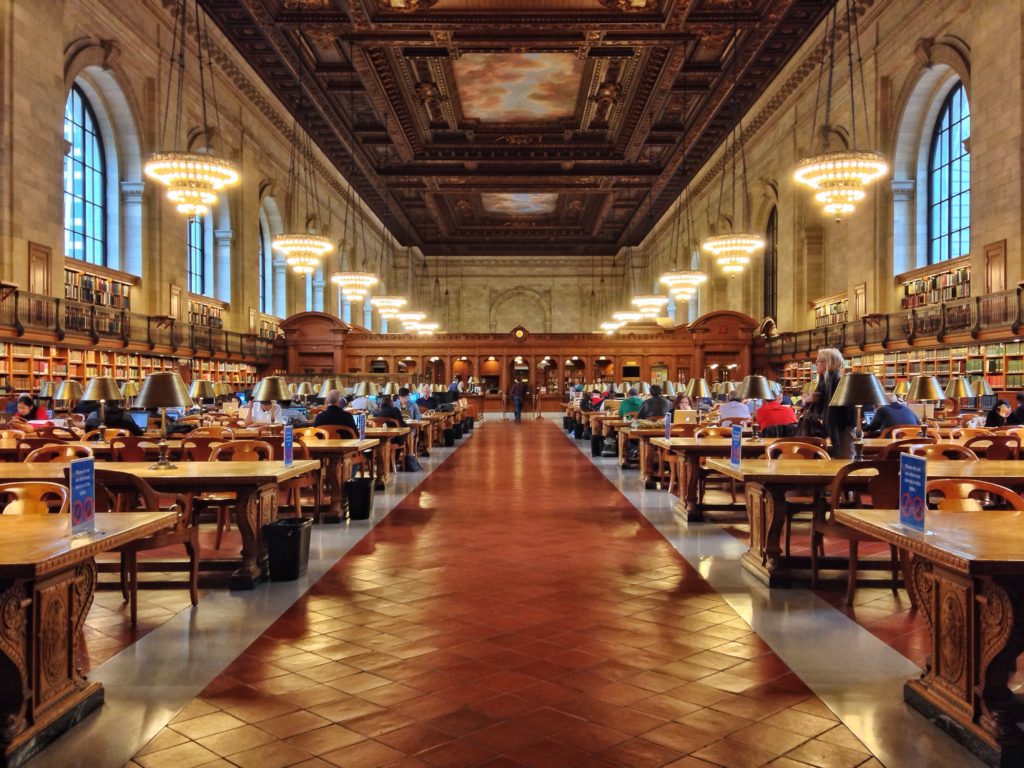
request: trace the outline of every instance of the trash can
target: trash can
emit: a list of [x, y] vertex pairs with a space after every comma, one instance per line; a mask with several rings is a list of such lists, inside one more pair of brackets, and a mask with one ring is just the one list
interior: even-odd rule
[[453, 447], [455, 444], [455, 440], [454, 431], [450, 428], [445, 428], [443, 431], [443, 442], [445, 447]]
[[310, 539], [313, 518], [300, 517], [279, 519], [263, 525], [263, 533], [268, 552], [271, 581], [294, 581], [307, 573], [308, 566]]
[[582, 423], [576, 422], [574, 426], [574, 439], [579, 440], [583, 439], [584, 428]]
[[467, 417], [464, 421], [463, 427], [463, 431], [466, 433], [471, 432], [474, 426], [474, 421], [472, 417]]
[[373, 507], [373, 479], [361, 477], [348, 481], [345, 485], [349, 519], [365, 520], [369, 518]]
[[461, 439], [463, 436], [462, 427], [461, 423], [456, 422], [453, 426], [453, 435], [455, 440]]
[[563, 430], [567, 431], [571, 431], [573, 427], [572, 426], [572, 420], [567, 415], [562, 417]]
[[594, 457], [599, 457], [602, 455], [602, 451], [604, 444], [604, 438], [600, 435], [593, 435], [591, 438], [591, 455]]

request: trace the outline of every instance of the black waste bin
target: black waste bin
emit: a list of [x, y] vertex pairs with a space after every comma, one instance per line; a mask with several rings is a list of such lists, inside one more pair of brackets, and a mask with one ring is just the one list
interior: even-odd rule
[[472, 417], [468, 417], [464, 420], [463, 427], [463, 431], [466, 433], [471, 432], [474, 426], [474, 421]]
[[601, 457], [604, 443], [604, 438], [600, 435], [593, 435], [591, 438], [591, 452], [593, 457]]
[[572, 419], [567, 416], [563, 416], [562, 419], [563, 426], [563, 430], [570, 431], [572, 430]]
[[443, 431], [443, 439], [445, 447], [453, 447], [455, 444], [455, 440], [454, 431], [450, 428], [445, 428]]
[[294, 581], [307, 573], [311, 530], [313, 522], [312, 518], [299, 517], [278, 519], [263, 526], [263, 533], [268, 551], [270, 575], [271, 581]]
[[453, 435], [456, 440], [463, 438], [462, 424], [457, 422], [453, 426]]
[[574, 426], [574, 439], [578, 440], [583, 439], [584, 428], [582, 423], [576, 422]]
[[371, 478], [359, 477], [346, 482], [346, 497], [348, 505], [348, 514], [350, 519], [365, 520], [369, 518], [373, 507], [373, 482]]

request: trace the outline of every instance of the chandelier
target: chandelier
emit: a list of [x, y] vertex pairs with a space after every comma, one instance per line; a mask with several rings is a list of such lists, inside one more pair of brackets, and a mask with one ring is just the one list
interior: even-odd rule
[[367, 296], [370, 288], [377, 284], [378, 278], [372, 273], [359, 271], [338, 272], [332, 275], [331, 282], [340, 287], [343, 297], [350, 302], [361, 301]]
[[624, 323], [611, 321], [607, 322], [604, 322], [600, 324], [601, 331], [608, 334], [612, 334], [621, 327]]
[[309, 234], [285, 234], [274, 237], [272, 241], [272, 248], [285, 256], [286, 263], [296, 274], [310, 274], [314, 272], [323, 256], [333, 250], [333, 246], [327, 238], [322, 236]]
[[[838, 2], [834, 5], [825, 27], [825, 39], [812, 124], [812, 144], [816, 143], [816, 136], [821, 135], [822, 151], [814, 156], [801, 159], [794, 173], [794, 181], [814, 191], [815, 200], [822, 205], [823, 211], [837, 222], [853, 213], [857, 204], [864, 200], [867, 186], [888, 174], [888, 164], [880, 152], [858, 147], [858, 110], [863, 122], [868, 145], [872, 144], [864, 84], [863, 62], [860, 51], [856, 0], [846, 0], [845, 6], [848, 55], [847, 53], [850, 108], [850, 141], [847, 147], [837, 150], [830, 149], [830, 138], [835, 133], [832, 118], [833, 81], [835, 72], [836, 42], [842, 25], [838, 24]], [[819, 127], [817, 116], [817, 107], [824, 87], [825, 91], [823, 120]], [[859, 110], [856, 97], [858, 81], [861, 93], [861, 104]], [[856, 51], [856, 67], [854, 61]]]
[[668, 291], [674, 295], [678, 293], [688, 293], [691, 295], [696, 292], [698, 286], [707, 281], [707, 274], [698, 270], [677, 270], [664, 273], [660, 278], [661, 284], [665, 285]]
[[[205, 215], [218, 200], [218, 193], [238, 183], [241, 177], [233, 163], [212, 155], [208, 142], [212, 131], [207, 122], [207, 83], [208, 79], [216, 131], [220, 135], [207, 20], [197, 9], [195, 23], [197, 56], [203, 119], [202, 134], [207, 143], [205, 151], [193, 152], [184, 150], [180, 144], [183, 135], [181, 124], [187, 110], [182, 105], [185, 79], [186, 49], [185, 35], [188, 18], [186, 0], [177, 0], [174, 10], [174, 35], [171, 46], [166, 86], [166, 97], [162, 124], [161, 144], [165, 142], [167, 127], [173, 127], [175, 149], [154, 153], [144, 165], [144, 175], [167, 188], [166, 197], [175, 204], [178, 212], [189, 217]], [[172, 111], [171, 92], [176, 94]]]
[[649, 317], [657, 317], [667, 305], [670, 299], [667, 296], [655, 294], [649, 295], [642, 295], [634, 297], [631, 302], [642, 315]]
[[396, 316], [407, 303], [406, 298], [399, 296], [392, 296], [383, 295], [371, 297], [371, 305], [377, 309], [381, 317], [386, 318], [391, 318]]
[[613, 321], [624, 324], [641, 321], [645, 317], [641, 312], [635, 311], [619, 311], [612, 314]]
[[751, 257], [761, 252], [765, 245], [764, 239], [756, 235], [742, 233], [713, 236], [706, 239], [702, 242], [702, 247], [715, 258], [716, 265], [726, 274], [733, 275], [740, 273], [749, 265]]
[[420, 323], [415, 323], [409, 328], [410, 332], [414, 332], [420, 336], [431, 336], [440, 328], [439, 323], [435, 322], [418, 322]]

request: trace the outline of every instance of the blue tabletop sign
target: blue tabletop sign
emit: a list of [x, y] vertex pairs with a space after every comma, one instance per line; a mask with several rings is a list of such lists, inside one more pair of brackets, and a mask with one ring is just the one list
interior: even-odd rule
[[671, 412], [666, 415], [664, 425], [665, 429], [664, 434], [665, 439], [671, 439], [671, 431], [673, 424], [673, 417]]
[[925, 496], [926, 474], [926, 458], [914, 456], [905, 453], [900, 455], [900, 523], [908, 527], [923, 531], [925, 527], [925, 517], [926, 501]]
[[292, 425], [285, 425], [283, 435], [283, 460], [285, 465], [290, 465], [293, 463], [294, 449], [294, 431]]
[[91, 533], [95, 526], [94, 514], [95, 510], [94, 458], [89, 457], [70, 461], [70, 482], [71, 530], [72, 536]]
[[737, 466], [741, 463], [741, 454], [742, 426], [737, 424], [732, 426], [730, 457], [730, 463]]
[[356, 417], [356, 423], [360, 440], [364, 440], [366, 436], [366, 414], [357, 414]]

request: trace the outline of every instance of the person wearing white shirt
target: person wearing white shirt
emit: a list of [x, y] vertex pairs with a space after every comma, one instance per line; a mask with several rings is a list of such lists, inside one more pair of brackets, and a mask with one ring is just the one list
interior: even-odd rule
[[737, 422], [751, 419], [750, 413], [748, 408], [737, 395], [733, 394], [728, 401], [722, 404], [719, 409], [720, 423], [724, 426], [730, 426], [732, 422]]
[[280, 423], [283, 421], [282, 408], [278, 403], [270, 401], [260, 401], [252, 404], [248, 420], [248, 424], [263, 424]]

